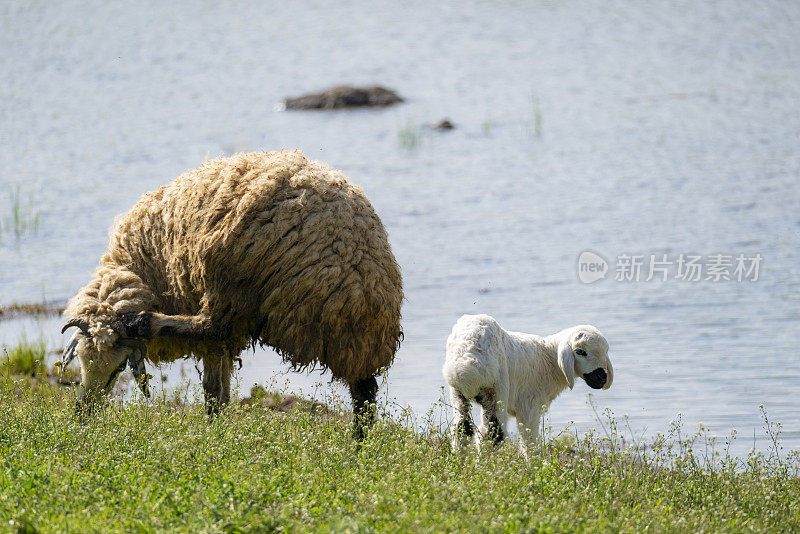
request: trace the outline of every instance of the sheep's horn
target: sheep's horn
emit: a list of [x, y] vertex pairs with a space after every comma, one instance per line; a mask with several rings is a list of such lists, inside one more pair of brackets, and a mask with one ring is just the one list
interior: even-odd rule
[[64, 354], [60, 368], [60, 374], [63, 375], [63, 371], [71, 362], [75, 358], [76, 354], [76, 348], [79, 340], [77, 332], [71, 339], [63, 354]]
[[63, 334], [68, 328], [75, 327], [79, 328], [84, 334], [89, 335], [89, 324], [85, 320], [74, 318], [67, 322], [62, 328], [61, 333]]

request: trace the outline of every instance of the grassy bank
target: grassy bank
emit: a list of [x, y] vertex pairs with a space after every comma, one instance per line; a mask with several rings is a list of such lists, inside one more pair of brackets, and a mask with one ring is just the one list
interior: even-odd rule
[[690, 455], [687, 441], [676, 447], [657, 444], [642, 458], [596, 439], [552, 439], [526, 463], [511, 446], [488, 454], [452, 454], [438, 429], [424, 436], [383, 420], [359, 451], [349, 438], [345, 419], [296, 411], [283, 415], [259, 405], [232, 405], [221, 417], [209, 422], [197, 405], [172, 401], [110, 406], [83, 423], [72, 417], [73, 391], [0, 373], [0, 530], [35, 529], [42, 531], [189, 531], [193, 532], [340, 531], [613, 531], [628, 529], [731, 531], [800, 530], [798, 458], [753, 456], [743, 462], [717, 457], [715, 469], [704, 465], [714, 457]]

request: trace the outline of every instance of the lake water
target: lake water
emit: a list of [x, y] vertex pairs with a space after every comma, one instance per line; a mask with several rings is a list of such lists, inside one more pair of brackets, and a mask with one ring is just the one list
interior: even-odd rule
[[[140, 196], [208, 158], [240, 151], [301, 148], [307, 156], [337, 166], [365, 189], [384, 222], [403, 274], [407, 298], [403, 308], [405, 339], [382, 395], [423, 415], [441, 395], [444, 342], [454, 321], [463, 313], [491, 313], [508, 329], [546, 334], [580, 323], [596, 324], [610, 341], [615, 377], [613, 388], [593, 394], [599, 409], [629, 416], [632, 430], [646, 438], [666, 429], [679, 412], [690, 432], [701, 422], [719, 437], [739, 431], [738, 451], [767, 447], [758, 405], [783, 424], [784, 446], [800, 449], [798, 337], [800, 326], [800, 3], [728, 1], [708, 5], [691, 2], [543, 2], [377, 3], [342, 2], [220, 3], [108, 2], [2, 3], [0, 14], [0, 221], [11, 217], [6, 191], [18, 187], [24, 213], [40, 213], [39, 230], [16, 239], [8, 230], [0, 234], [0, 302], [64, 301], [86, 282], [104, 248], [113, 217], [127, 210]], [[382, 111], [280, 112], [275, 106], [284, 98], [342, 83], [386, 85], [397, 90], [408, 102]], [[698, 254], [707, 269], [714, 255], [762, 257], [756, 281], [686, 281], [675, 278], [679, 255]], [[278, 380], [294, 390], [341, 391], [319, 375], [285, 374], [275, 353], [247, 353], [239, 384]], [[552, 404], [551, 424], [584, 430], [598, 425], [587, 403], [588, 387], [581, 381]], [[61, 344], [58, 319], [0, 322], [0, 343], [15, 343], [23, 334]], [[589, 249], [609, 261], [606, 279], [587, 285], [578, 279], [578, 256]], [[615, 281], [622, 254], [643, 256], [641, 281]], [[650, 254], [673, 261], [667, 278], [648, 281]], [[447, 116], [458, 126], [452, 132], [434, 132], [423, 127]], [[166, 369], [173, 384], [181, 369]]]

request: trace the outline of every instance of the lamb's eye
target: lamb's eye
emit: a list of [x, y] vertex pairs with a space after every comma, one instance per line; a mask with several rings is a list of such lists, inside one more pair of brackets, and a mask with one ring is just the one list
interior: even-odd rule
[[586, 356], [587, 354], [585, 350], [581, 349], [578, 349], [574, 352], [577, 354], [581, 356]]

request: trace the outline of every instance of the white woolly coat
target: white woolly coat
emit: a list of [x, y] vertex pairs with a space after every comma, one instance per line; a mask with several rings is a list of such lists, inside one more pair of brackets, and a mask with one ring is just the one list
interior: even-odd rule
[[[464, 315], [455, 324], [447, 340], [446, 359], [443, 369], [444, 378], [450, 387], [461, 393], [468, 400], [492, 391], [499, 404], [498, 414], [501, 423], [505, 428], [508, 415], [516, 418], [522, 430], [528, 430], [534, 439], [538, 434], [538, 427], [542, 406], [548, 406], [565, 388], [574, 386], [574, 374], [590, 371], [592, 366], [599, 364], [608, 372], [608, 380], [603, 389], [610, 387], [613, 377], [613, 369], [605, 353], [597, 363], [575, 363], [570, 347], [576, 332], [589, 332], [589, 337], [584, 339], [596, 338], [599, 346], [608, 345], [595, 328], [587, 325], [569, 328], [547, 337], [505, 330], [489, 315]], [[563, 358], [570, 358], [568, 362], [559, 361]]]

